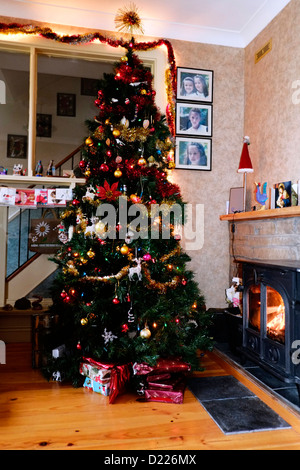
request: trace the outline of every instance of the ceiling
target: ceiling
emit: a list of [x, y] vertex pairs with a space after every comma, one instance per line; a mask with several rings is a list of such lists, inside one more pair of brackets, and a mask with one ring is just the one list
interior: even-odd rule
[[0, 0], [0, 15], [29, 20], [36, 20], [54, 24], [70, 25], [90, 28], [94, 30], [102, 30], [115, 31], [115, 17], [119, 9], [127, 8], [133, 3], [137, 6], [142, 22], [145, 36], [160, 37], [171, 39], [178, 39], [202, 43], [208, 43], [236, 47], [244, 47], [292, 0], [188, 0], [186, 4], [184, 0], [93, 0], [21, 0]]

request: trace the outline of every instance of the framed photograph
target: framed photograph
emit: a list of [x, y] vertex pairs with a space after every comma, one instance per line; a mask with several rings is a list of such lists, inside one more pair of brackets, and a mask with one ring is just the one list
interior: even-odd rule
[[213, 71], [209, 70], [205, 70], [188, 68], [177, 67], [177, 99], [192, 101], [206, 102], [211, 103], [213, 100]]
[[36, 120], [36, 136], [39, 137], [46, 137], [50, 138], [51, 137], [52, 127], [52, 115], [46, 114], [39, 114], [38, 112]]
[[231, 188], [230, 190], [229, 209], [229, 214], [243, 212], [244, 210], [244, 188], [242, 187], [237, 187], [235, 188]]
[[24, 159], [28, 158], [27, 157], [27, 136], [25, 135], [16, 135], [8, 134], [7, 141], [7, 158]]
[[212, 137], [212, 105], [199, 104], [182, 102], [176, 102], [176, 134], [190, 135], [197, 136], [203, 136]]
[[76, 95], [74, 94], [62, 93], [57, 93], [57, 115], [59, 116], [63, 116], [74, 117], [76, 114]]
[[178, 169], [199, 170], [210, 171], [212, 166], [212, 144], [211, 139], [206, 139], [187, 137], [176, 137], [175, 160], [175, 168]]
[[99, 80], [95, 79], [85, 78], [81, 78], [81, 95], [97, 97], [97, 95], [99, 88]]

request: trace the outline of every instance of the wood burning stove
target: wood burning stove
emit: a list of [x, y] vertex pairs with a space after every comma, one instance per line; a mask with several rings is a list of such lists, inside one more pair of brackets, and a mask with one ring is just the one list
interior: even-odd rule
[[257, 261], [237, 260], [242, 263], [243, 275], [243, 338], [241, 352], [243, 356], [249, 358], [283, 381], [289, 383], [296, 383], [300, 395], [300, 262], [276, 261]]

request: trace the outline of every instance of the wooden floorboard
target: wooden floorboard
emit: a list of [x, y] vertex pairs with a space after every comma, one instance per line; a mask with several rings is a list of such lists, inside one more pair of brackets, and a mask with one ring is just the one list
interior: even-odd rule
[[206, 354], [202, 361], [206, 371], [196, 373], [199, 376], [234, 375], [290, 424], [292, 428], [285, 430], [267, 431], [225, 436], [190, 391], [186, 388], [183, 405], [159, 403], [142, 403], [137, 401], [137, 396], [128, 392], [120, 397], [110, 406], [106, 397], [82, 388], [76, 389], [69, 385], [46, 381], [39, 371], [31, 369], [31, 352], [30, 343], [7, 344], [6, 364], [0, 365], [0, 450], [107, 450], [162, 450], [169, 451], [206, 450], [300, 450], [300, 415], [263, 389], [217, 354], [213, 353]]

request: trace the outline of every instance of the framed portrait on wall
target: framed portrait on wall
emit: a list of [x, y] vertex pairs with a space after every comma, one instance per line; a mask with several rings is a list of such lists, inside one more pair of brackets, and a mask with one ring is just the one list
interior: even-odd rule
[[176, 137], [175, 158], [175, 168], [180, 169], [197, 170], [210, 171], [212, 167], [212, 144], [211, 139], [198, 138], [190, 137]]
[[18, 135], [8, 134], [7, 139], [7, 158], [27, 159], [27, 136], [25, 135]]
[[177, 67], [177, 99], [189, 101], [195, 101], [211, 103], [213, 100], [213, 71], [207, 70], [188, 68]]
[[176, 102], [176, 134], [183, 135], [203, 136], [212, 137], [212, 105], [207, 105], [203, 104], [182, 102]]

